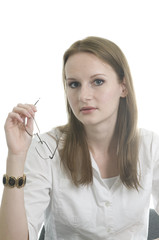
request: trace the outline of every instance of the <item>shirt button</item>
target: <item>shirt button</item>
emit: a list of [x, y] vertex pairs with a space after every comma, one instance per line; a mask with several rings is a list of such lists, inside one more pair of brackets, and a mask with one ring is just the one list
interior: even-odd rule
[[111, 203], [110, 201], [106, 201], [105, 203], [106, 207], [108, 207], [112, 204]]

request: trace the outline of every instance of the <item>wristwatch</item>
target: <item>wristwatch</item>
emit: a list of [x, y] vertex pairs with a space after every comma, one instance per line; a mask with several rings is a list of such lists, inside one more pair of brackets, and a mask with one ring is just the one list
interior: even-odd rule
[[26, 182], [26, 176], [24, 175], [21, 177], [16, 178], [12, 176], [9, 177], [6, 173], [4, 176], [3, 174], [3, 182], [4, 186], [6, 186], [11, 188], [18, 187], [16, 188], [21, 188], [25, 186]]

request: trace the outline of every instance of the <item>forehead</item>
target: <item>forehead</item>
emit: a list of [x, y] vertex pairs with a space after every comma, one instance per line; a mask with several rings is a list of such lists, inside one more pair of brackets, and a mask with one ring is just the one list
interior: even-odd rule
[[82, 73], [87, 73], [94, 74], [95, 72], [106, 73], [114, 72], [115, 73], [114, 69], [107, 63], [103, 60], [102, 60], [95, 55], [91, 53], [84, 52], [80, 52], [72, 55], [69, 57], [65, 65], [65, 72], [66, 76], [72, 74], [79, 73], [84, 72]]

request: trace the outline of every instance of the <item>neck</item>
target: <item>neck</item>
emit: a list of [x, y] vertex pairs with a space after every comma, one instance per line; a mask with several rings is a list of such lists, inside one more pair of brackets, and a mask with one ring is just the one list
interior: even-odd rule
[[85, 128], [88, 144], [89, 147], [92, 152], [100, 152], [110, 154], [115, 151], [116, 151], [116, 146], [115, 129], [115, 123], [113, 126], [112, 124], [110, 125], [101, 127], [101, 125], [99, 126], [86, 126]]

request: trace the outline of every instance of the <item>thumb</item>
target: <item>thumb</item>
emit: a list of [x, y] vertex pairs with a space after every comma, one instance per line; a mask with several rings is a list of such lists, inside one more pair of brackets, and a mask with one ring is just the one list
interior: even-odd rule
[[33, 135], [34, 126], [34, 122], [35, 120], [31, 117], [32, 118], [27, 118], [27, 122], [25, 128], [27, 133], [31, 136]]

